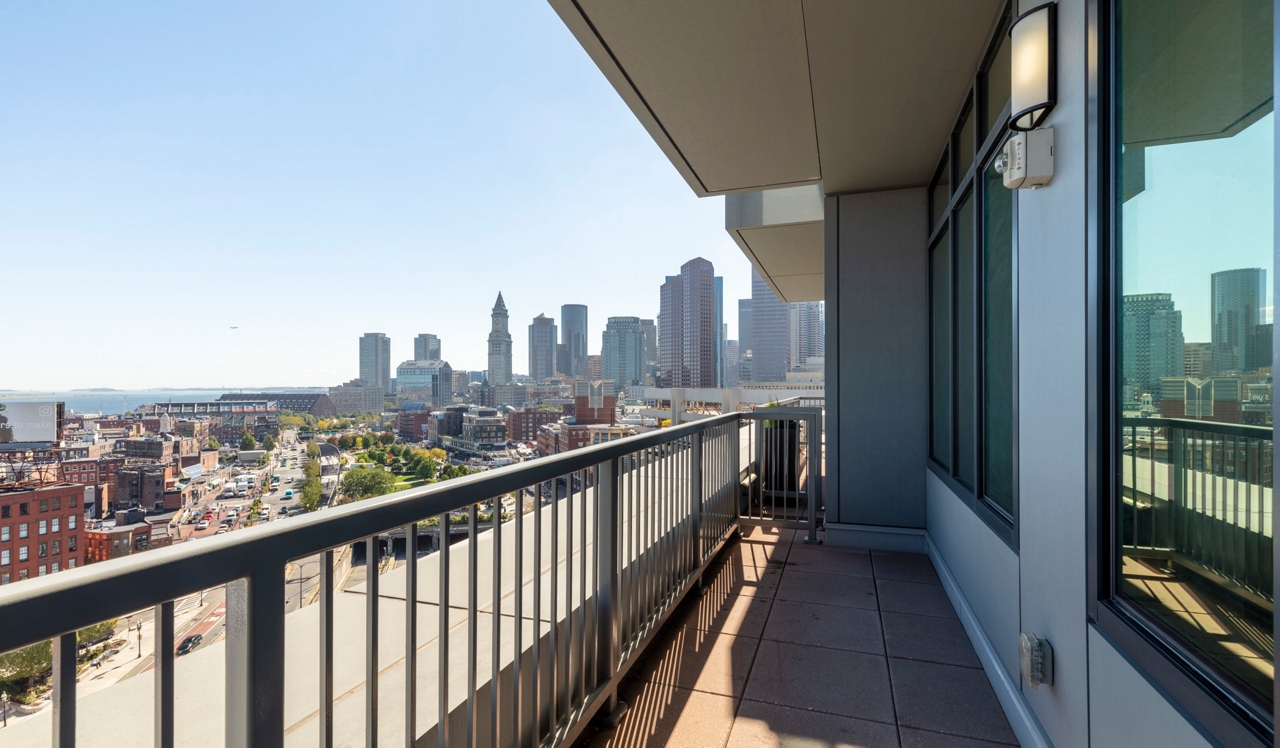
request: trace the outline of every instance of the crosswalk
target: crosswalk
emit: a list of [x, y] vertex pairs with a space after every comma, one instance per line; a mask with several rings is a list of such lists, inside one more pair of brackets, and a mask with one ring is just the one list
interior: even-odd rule
[[175, 613], [180, 612], [198, 607], [200, 604], [201, 595], [198, 593], [180, 600], [175, 607]]

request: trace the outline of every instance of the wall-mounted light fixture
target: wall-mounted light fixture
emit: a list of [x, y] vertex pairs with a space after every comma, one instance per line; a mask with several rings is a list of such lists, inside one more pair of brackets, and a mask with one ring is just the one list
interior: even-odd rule
[[1017, 131], [1030, 131], [1039, 127], [1056, 105], [1057, 87], [1057, 3], [1051, 2], [1037, 6], [1018, 16], [1010, 28], [1011, 42], [1011, 108], [1010, 129]]

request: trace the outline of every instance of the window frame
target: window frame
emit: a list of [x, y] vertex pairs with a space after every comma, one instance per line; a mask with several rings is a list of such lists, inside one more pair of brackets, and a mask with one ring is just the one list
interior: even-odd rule
[[[1115, 594], [1116, 534], [1114, 515], [1118, 463], [1116, 452], [1120, 437], [1115, 416], [1119, 407], [1120, 328], [1118, 218], [1114, 196], [1119, 163], [1113, 150], [1118, 125], [1117, 4], [1114, 0], [1086, 0], [1086, 102], [1087, 309], [1086, 428], [1087, 611], [1090, 622], [1141, 672], [1189, 715], [1209, 736], [1225, 745], [1272, 745], [1275, 739], [1275, 711], [1280, 699], [1274, 699], [1270, 715], [1257, 708], [1242, 692], [1201, 664], [1202, 657], [1177, 641], [1133, 605]], [[1273, 513], [1273, 547], [1280, 521]]]
[[[957, 109], [948, 138], [941, 149], [939, 164], [928, 186], [929, 204], [926, 252], [932, 253], [943, 234], [949, 232], [947, 249], [950, 259], [950, 398], [950, 466], [945, 466], [933, 457], [934, 419], [930, 407], [928, 468], [1016, 553], [1019, 548], [1019, 452], [1018, 281], [1018, 193], [1012, 190], [1012, 290], [1011, 391], [1011, 450], [1012, 512], [1006, 512], [985, 495], [984, 452], [986, 385], [984, 373], [986, 360], [985, 337], [985, 277], [982, 271], [985, 251], [983, 218], [986, 192], [982, 177], [1010, 133], [1008, 125], [1011, 103], [1005, 104], [998, 122], [983, 133], [980, 112], [987, 96], [981, 81], [1000, 48], [1001, 36], [1007, 34], [1013, 15], [1013, 4], [1008, 2], [989, 33], [983, 58], [971, 78], [966, 96]], [[967, 197], [973, 200], [973, 286], [967, 303], [974, 316], [970, 323], [974, 337], [973, 376], [972, 456], [975, 487], [970, 487], [960, 480], [959, 456], [960, 426], [959, 389], [959, 265], [957, 212]], [[958, 146], [966, 115], [974, 119], [972, 161], [963, 172], [958, 172]], [[932, 255], [929, 260], [929, 396], [932, 403], [934, 346]], [[950, 175], [948, 203], [940, 212], [933, 203], [934, 190], [943, 174]]]

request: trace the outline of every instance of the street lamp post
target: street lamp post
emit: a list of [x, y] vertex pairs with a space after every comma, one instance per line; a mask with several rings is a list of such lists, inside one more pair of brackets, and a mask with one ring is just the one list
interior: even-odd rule
[[142, 644], [142, 622], [140, 621], [137, 628], [138, 632], [138, 651], [137, 658], [140, 659], [141, 658]]

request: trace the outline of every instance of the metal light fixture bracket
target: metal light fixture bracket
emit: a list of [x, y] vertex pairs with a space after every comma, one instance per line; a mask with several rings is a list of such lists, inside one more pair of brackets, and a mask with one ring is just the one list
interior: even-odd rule
[[[1009, 125], [1011, 130], [1024, 132], [1038, 129], [1057, 104], [1057, 2], [1049, 2], [1037, 6], [1019, 15], [1011, 24], [1009, 32], [1012, 42], [1013, 69], [1012, 74], [1016, 77], [1018, 64], [1027, 64], [1025, 51], [1020, 57], [1019, 41], [1014, 35], [1020, 24], [1037, 20], [1040, 13], [1048, 15], [1043, 21], [1047, 38], [1042, 41], [1047, 58], [1043, 60], [1045, 80], [1043, 100], [1022, 107], [1011, 115]], [[1018, 101], [1018, 80], [1012, 82], [1012, 98], [1015, 105], [1028, 103]]]

